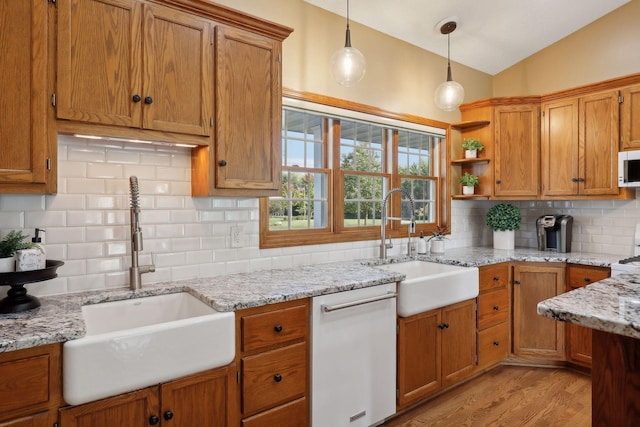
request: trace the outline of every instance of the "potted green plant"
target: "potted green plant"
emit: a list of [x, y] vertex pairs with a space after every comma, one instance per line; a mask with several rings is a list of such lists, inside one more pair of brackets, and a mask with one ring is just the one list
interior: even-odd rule
[[493, 231], [493, 245], [494, 249], [501, 249], [512, 250], [515, 246], [515, 235], [514, 231], [519, 229], [521, 224], [521, 216], [519, 208], [509, 203], [499, 203], [488, 210], [486, 217], [486, 223]]
[[474, 138], [465, 138], [462, 143], [462, 147], [465, 151], [465, 158], [476, 158], [478, 151], [483, 151], [484, 147], [483, 143], [479, 140]]
[[26, 241], [27, 236], [20, 231], [12, 230], [0, 241], [0, 272], [10, 272], [15, 271], [15, 254], [20, 250], [34, 248], [38, 246], [35, 243]]
[[440, 226], [437, 226], [437, 231], [431, 231], [432, 236], [427, 240], [431, 243], [430, 246], [430, 252], [435, 254], [435, 253], [439, 254], [445, 252], [445, 243], [446, 235], [445, 237], [446, 229], [441, 229]]
[[468, 174], [470, 173], [466, 172], [458, 179], [463, 186], [463, 195], [473, 195], [475, 192], [475, 187], [479, 182], [479, 177], [473, 174]]

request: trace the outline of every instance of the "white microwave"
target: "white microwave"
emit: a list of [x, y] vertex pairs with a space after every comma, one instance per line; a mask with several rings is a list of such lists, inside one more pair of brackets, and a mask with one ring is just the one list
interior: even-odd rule
[[631, 151], [618, 152], [618, 187], [640, 187], [640, 150], [635, 150]]

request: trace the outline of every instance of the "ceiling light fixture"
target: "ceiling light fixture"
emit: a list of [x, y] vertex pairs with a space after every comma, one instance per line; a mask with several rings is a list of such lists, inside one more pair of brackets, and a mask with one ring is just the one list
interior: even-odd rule
[[455, 111], [460, 105], [464, 98], [464, 88], [457, 82], [452, 79], [450, 60], [450, 35], [457, 27], [457, 22], [454, 20], [449, 20], [440, 27], [440, 32], [447, 35], [448, 48], [447, 57], [448, 62], [447, 71], [447, 80], [439, 85], [436, 89], [434, 96], [434, 100], [437, 107], [445, 111]]
[[333, 77], [340, 85], [348, 87], [355, 85], [363, 79], [366, 71], [366, 61], [364, 55], [357, 49], [352, 47], [351, 43], [349, 23], [349, 0], [347, 0], [347, 20], [345, 46], [334, 53], [331, 58], [331, 72]]

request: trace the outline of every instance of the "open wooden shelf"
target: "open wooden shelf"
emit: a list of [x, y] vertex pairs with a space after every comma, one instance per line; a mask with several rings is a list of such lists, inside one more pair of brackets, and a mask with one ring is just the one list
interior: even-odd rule
[[487, 200], [491, 197], [490, 196], [485, 194], [476, 194], [472, 195], [453, 195], [450, 197], [454, 200], [471, 200], [475, 199], [480, 200]]
[[486, 126], [490, 124], [490, 121], [486, 121], [484, 120], [482, 121], [467, 121], [455, 123], [451, 124], [452, 127], [461, 130], [466, 130], [474, 128], [482, 127]]
[[456, 164], [460, 165], [467, 164], [476, 164], [489, 163], [491, 159], [485, 158], [463, 158], [465, 159], [461, 159], [451, 160], [451, 164]]

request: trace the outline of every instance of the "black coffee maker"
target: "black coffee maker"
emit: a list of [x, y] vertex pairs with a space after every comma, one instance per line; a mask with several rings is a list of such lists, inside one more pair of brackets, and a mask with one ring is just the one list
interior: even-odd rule
[[572, 229], [573, 217], [569, 215], [543, 215], [538, 218], [536, 222], [538, 245], [538, 250], [545, 251], [554, 251], [563, 253], [571, 251]]

